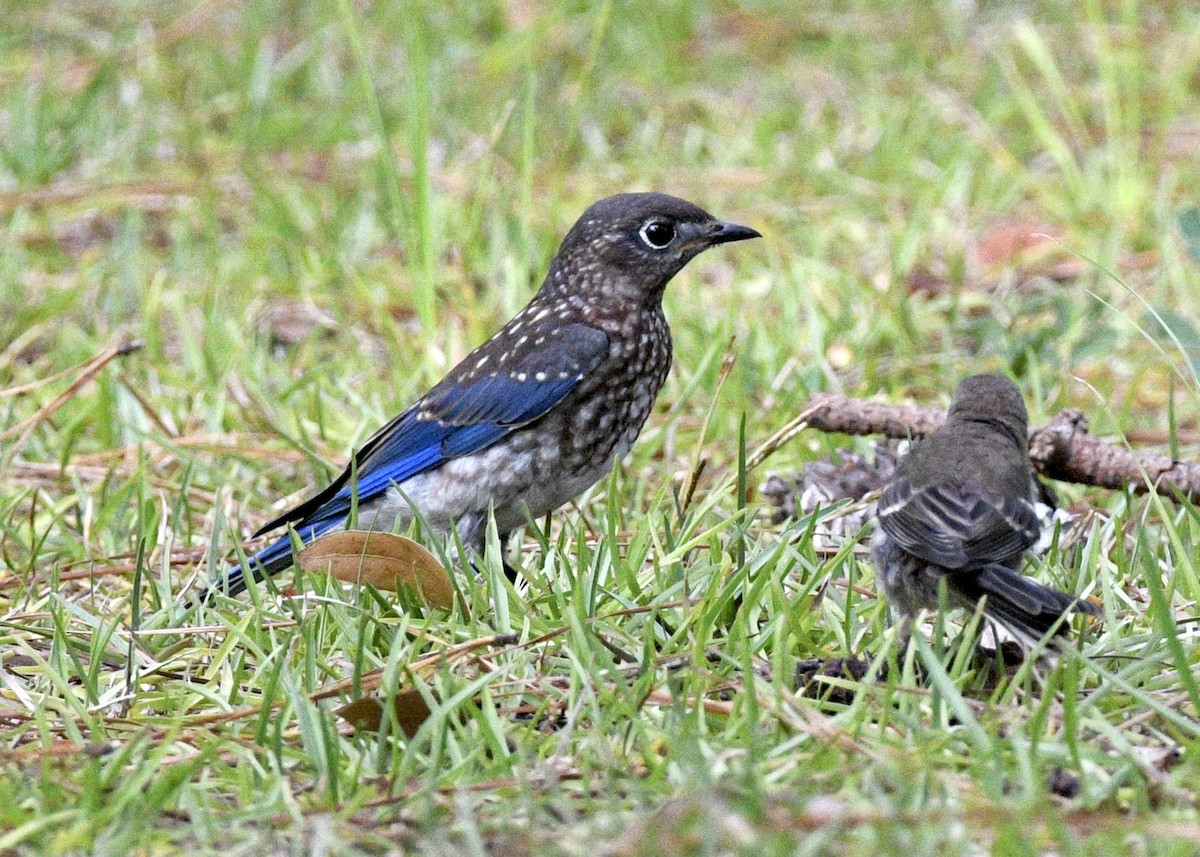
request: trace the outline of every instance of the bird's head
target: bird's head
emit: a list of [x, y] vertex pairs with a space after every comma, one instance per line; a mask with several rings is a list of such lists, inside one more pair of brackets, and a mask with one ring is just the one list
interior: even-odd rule
[[751, 228], [718, 220], [697, 206], [680, 198], [658, 193], [625, 193], [602, 199], [588, 208], [568, 233], [558, 251], [544, 287], [559, 293], [597, 290], [630, 292], [645, 299], [658, 300], [670, 279], [703, 250], [719, 244], [759, 237], [760, 233]]
[[948, 414], [948, 419], [992, 424], [1005, 430], [1021, 447], [1026, 444], [1028, 429], [1028, 417], [1024, 401], [1018, 388], [1012, 381], [1000, 375], [981, 374], [967, 377], [960, 382], [955, 392]]

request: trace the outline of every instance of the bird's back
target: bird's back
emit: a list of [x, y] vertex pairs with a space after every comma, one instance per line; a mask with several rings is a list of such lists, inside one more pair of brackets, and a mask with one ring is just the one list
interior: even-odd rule
[[941, 482], [1010, 499], [1032, 497], [1031, 473], [1026, 455], [1012, 456], [1011, 449], [1017, 440], [1009, 436], [1003, 428], [992, 423], [973, 421], [960, 421], [948, 432], [945, 426], [917, 443], [898, 465], [897, 476], [908, 477], [915, 473], [939, 473]]

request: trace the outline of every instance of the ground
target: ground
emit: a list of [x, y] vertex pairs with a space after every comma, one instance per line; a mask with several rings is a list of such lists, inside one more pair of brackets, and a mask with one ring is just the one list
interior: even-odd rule
[[[1195, 460], [1200, 430], [1200, 208], [1200, 14], [1188, 3], [635, 3], [73, 2], [13, 3], [0, 38], [0, 300], [0, 853], [713, 854], [1193, 853], [1200, 846], [1196, 506], [1171, 499], [1058, 484], [1074, 520], [1029, 573], [1105, 603], [1101, 621], [1074, 621], [1072, 647], [1054, 670], [972, 658], [973, 616], [932, 616], [909, 653], [898, 652], [858, 526], [829, 531], [855, 509], [825, 507], [776, 522], [759, 491], [771, 471], [788, 472], [845, 450], [870, 456], [870, 440], [805, 431], [771, 444], [817, 390], [941, 407], [962, 375], [999, 370], [1018, 381], [1036, 425], [1069, 405], [1087, 413], [1093, 435]], [[352, 449], [518, 310], [534, 291], [562, 235], [588, 203], [613, 192], [654, 189], [682, 195], [765, 236], [705, 254], [671, 284], [665, 299], [677, 360], [654, 414], [627, 462], [575, 504], [523, 531], [511, 586], [493, 550], [477, 576], [453, 570], [459, 603], [449, 613], [394, 594], [303, 575], [186, 613], [178, 605], [261, 524], [335, 472]], [[376, 730], [354, 728], [338, 709], [397, 693], [401, 702]]]

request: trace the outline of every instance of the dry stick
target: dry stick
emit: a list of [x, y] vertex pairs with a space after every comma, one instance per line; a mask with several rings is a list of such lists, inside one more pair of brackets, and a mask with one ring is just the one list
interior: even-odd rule
[[28, 419], [0, 433], [0, 444], [15, 436], [17, 439], [5, 454], [3, 462], [0, 462], [0, 470], [6, 469], [18, 450], [23, 446], [37, 426], [46, 420], [78, 393], [81, 388], [94, 378], [110, 363], [117, 358], [133, 353], [145, 346], [141, 340], [129, 340], [108, 347], [85, 364], [73, 382], [57, 397], [42, 407]]
[[[1055, 480], [1114, 489], [1132, 488], [1137, 493], [1157, 492], [1166, 496], [1183, 496], [1193, 502], [1200, 502], [1200, 463], [1181, 462], [1160, 454], [1137, 453], [1123, 446], [1105, 443], [1089, 436], [1087, 420], [1079, 410], [1065, 409], [1044, 426], [1030, 431], [1029, 452], [1032, 464], [1041, 475]], [[892, 440], [924, 436], [937, 429], [945, 419], [945, 412], [934, 408], [895, 405], [832, 394], [813, 394], [803, 414], [807, 426], [821, 431], [855, 435], [882, 434]]]
[[808, 428], [808, 420], [815, 407], [811, 405], [778, 430], [751, 453], [747, 458], [746, 470], [753, 470], [781, 447]]
[[[471, 640], [423, 656], [405, 668], [408, 673], [427, 672], [480, 648], [511, 645], [519, 640], [516, 634], [501, 634]], [[186, 726], [214, 726], [262, 714], [263, 706], [246, 706], [235, 710], [194, 716], [185, 719]], [[353, 688], [353, 679], [343, 679], [310, 693], [309, 699], [315, 702], [344, 692]], [[379, 668], [365, 673], [360, 679], [360, 691], [365, 692], [378, 688], [382, 683], [384, 670]], [[283, 701], [275, 700], [266, 704], [272, 709], [283, 706]]]
[[703, 454], [703, 440], [706, 436], [722, 389], [730, 374], [736, 359], [732, 350], [736, 337], [730, 337], [722, 362], [713, 399], [713, 405], [708, 409], [700, 433], [701, 443], [697, 445], [692, 466], [681, 492], [680, 511], [681, 518], [688, 509], [701, 476], [708, 463], [708, 459]]
[[[12, 483], [37, 487], [57, 485], [75, 478], [84, 483], [95, 483], [114, 476], [122, 476], [132, 472], [133, 467], [116, 462], [106, 467], [86, 464], [82, 465], [73, 462], [64, 464], [26, 461], [9, 461], [2, 474]], [[194, 487], [188, 487], [187, 494], [193, 505], [200, 507], [213, 506], [217, 501], [217, 493]], [[151, 475], [149, 482], [150, 486], [173, 495], [181, 493], [179, 484], [163, 477]]]
[[[58, 582], [66, 582], [80, 580], [89, 580], [101, 577], [129, 575], [134, 573], [138, 566], [131, 564], [107, 566], [99, 569], [88, 569], [77, 571], [62, 572], [57, 577]], [[0, 591], [15, 588], [28, 582], [25, 579], [13, 576], [0, 578]]]
[[[428, 671], [465, 656], [474, 657], [479, 649], [496, 648], [498, 655], [513, 651], [532, 648], [569, 632], [571, 626], [563, 626], [534, 639], [521, 642], [518, 635], [510, 633], [478, 638], [427, 654], [406, 667], [405, 671], [409, 674]], [[236, 710], [194, 716], [187, 720], [188, 726], [214, 726], [259, 715], [263, 709], [258, 706], [247, 706]], [[587, 620], [589, 624], [601, 619], [651, 612], [657, 609], [684, 606], [686, 602], [681, 600], [624, 609]], [[334, 682], [310, 693], [309, 698], [314, 702], [344, 693], [353, 687], [353, 678]], [[382, 684], [384, 668], [375, 668], [359, 678], [359, 691], [364, 694], [377, 688]], [[194, 630], [206, 630], [223, 631], [228, 629], [223, 626], [209, 629], [173, 629], [181, 634]], [[283, 702], [275, 701], [268, 704], [273, 708], [280, 707]]]

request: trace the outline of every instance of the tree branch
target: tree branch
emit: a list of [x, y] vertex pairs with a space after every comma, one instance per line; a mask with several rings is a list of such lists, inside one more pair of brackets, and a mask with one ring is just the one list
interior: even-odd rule
[[[1089, 436], [1087, 420], [1079, 410], [1065, 409], [1046, 425], [1030, 431], [1030, 460], [1039, 474], [1054, 480], [1115, 489], [1131, 488], [1138, 493], [1156, 491], [1165, 496], [1183, 496], [1194, 502], [1200, 502], [1200, 463], [1181, 462], [1159, 454], [1135, 452], [1123, 446], [1105, 443]], [[856, 435], [882, 434], [893, 439], [920, 437], [933, 432], [945, 420], [945, 412], [935, 408], [896, 405], [817, 392], [805, 409], [807, 426], [826, 432]]]

